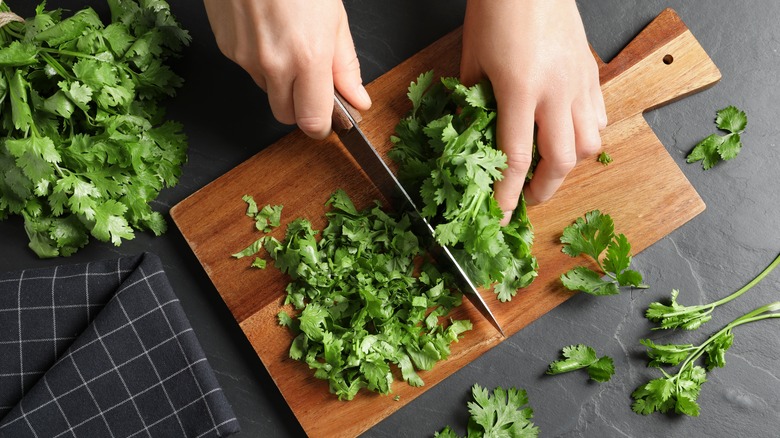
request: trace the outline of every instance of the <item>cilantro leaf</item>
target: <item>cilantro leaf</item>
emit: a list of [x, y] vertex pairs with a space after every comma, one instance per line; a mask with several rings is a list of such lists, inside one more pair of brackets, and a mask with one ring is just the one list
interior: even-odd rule
[[563, 347], [562, 354], [565, 359], [552, 362], [549, 366], [545, 374], [555, 375], [586, 368], [589, 375], [594, 381], [603, 382], [608, 381], [614, 373], [614, 369], [613, 360], [607, 356], [597, 357], [596, 351], [591, 347], [582, 344]]
[[612, 158], [606, 151], [602, 151], [599, 155], [597, 159], [597, 160], [605, 166], [606, 166], [613, 162]]
[[[504, 389], [500, 387], [495, 388], [492, 394], [486, 389], [477, 384], [472, 387], [473, 400], [467, 403], [471, 417], [468, 423], [468, 437], [507, 437], [530, 438], [538, 436], [539, 430], [531, 421], [533, 410], [527, 406], [528, 402], [527, 391], [514, 388]], [[449, 426], [433, 435], [437, 437], [456, 437], [458, 436]]]
[[738, 155], [742, 148], [741, 135], [747, 127], [747, 118], [744, 112], [733, 106], [730, 106], [717, 111], [715, 122], [719, 129], [728, 132], [724, 135], [712, 134], [699, 142], [689, 154], [687, 158], [688, 163], [702, 161], [704, 170], [708, 170], [722, 160], [729, 160], [734, 158]]
[[[602, 214], [598, 209], [586, 213], [584, 217], [577, 218], [573, 224], [564, 228], [560, 241], [563, 243], [562, 252], [572, 257], [576, 257], [582, 254], [588, 255], [609, 279], [602, 279], [601, 275], [589, 268], [580, 266], [574, 268], [561, 275], [561, 281], [568, 290], [578, 290], [594, 295], [613, 295], [619, 293], [619, 287], [626, 286], [631, 286], [639, 288], [648, 288], [642, 282], [642, 277], [640, 273], [629, 268], [631, 261], [631, 246], [624, 234], [615, 235], [613, 219], [607, 214]], [[601, 255], [606, 249], [606, 254], [602, 261]]]

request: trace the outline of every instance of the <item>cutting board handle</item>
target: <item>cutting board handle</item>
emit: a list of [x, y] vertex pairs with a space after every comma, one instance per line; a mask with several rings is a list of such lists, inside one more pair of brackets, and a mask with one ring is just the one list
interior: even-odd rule
[[[715, 84], [721, 77], [719, 70], [674, 10], [666, 9], [647, 26], [609, 63], [605, 63], [595, 54], [599, 68], [601, 85], [608, 113], [608, 121], [612, 124], [686, 96]], [[657, 77], [662, 77], [666, 80], [659, 81]]]

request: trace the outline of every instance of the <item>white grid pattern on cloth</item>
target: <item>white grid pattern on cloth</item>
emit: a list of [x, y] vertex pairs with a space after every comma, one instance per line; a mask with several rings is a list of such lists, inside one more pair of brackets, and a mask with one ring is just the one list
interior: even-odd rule
[[[29, 387], [28, 380], [36, 381], [17, 405], [0, 403], [0, 437], [11, 436], [69, 437], [92, 436], [202, 437], [230, 435], [238, 430], [238, 424], [224, 397], [178, 301], [173, 294], [158, 259], [148, 253], [131, 261], [135, 269], [127, 269], [128, 259], [118, 259], [110, 271], [105, 263], [81, 266], [81, 274], [54, 268], [54, 275], [48, 275], [37, 271], [25, 276], [24, 270], [14, 279], [17, 287], [15, 305], [18, 340], [24, 339], [21, 332], [29, 328], [28, 319], [45, 313], [46, 325], [32, 330], [31, 342], [19, 342], [19, 362], [15, 373], [0, 368], [0, 379], [17, 378]], [[40, 372], [31, 373], [30, 363], [24, 355], [30, 346], [48, 348], [48, 353], [60, 356], [42, 378]], [[64, 335], [59, 312], [80, 312], [82, 326], [87, 319], [89, 327], [78, 337]], [[48, 282], [46, 290], [47, 305], [22, 295], [22, 282]], [[58, 282], [62, 280], [79, 283], [82, 302], [76, 303], [61, 300]], [[107, 282], [114, 286], [110, 299], [105, 306], [93, 303], [100, 300]], [[7, 305], [0, 296], [0, 330], [7, 324], [10, 313], [3, 310]], [[0, 347], [15, 348], [15, 343], [2, 337], [0, 332]], [[0, 292], [12, 281], [0, 275]], [[40, 330], [48, 331], [50, 337], [41, 336]]]

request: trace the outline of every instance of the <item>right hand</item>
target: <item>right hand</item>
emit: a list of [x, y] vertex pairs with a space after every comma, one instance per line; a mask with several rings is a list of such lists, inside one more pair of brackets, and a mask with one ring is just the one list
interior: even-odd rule
[[358, 110], [365, 111], [371, 106], [371, 100], [362, 84], [358, 60], [349, 28], [345, 8], [340, 0], [209, 0], [204, 0], [209, 20], [218, 45], [222, 53], [242, 67], [268, 95], [269, 103], [275, 118], [284, 124], [297, 124], [302, 131], [312, 138], [321, 139], [330, 133], [335, 89]]

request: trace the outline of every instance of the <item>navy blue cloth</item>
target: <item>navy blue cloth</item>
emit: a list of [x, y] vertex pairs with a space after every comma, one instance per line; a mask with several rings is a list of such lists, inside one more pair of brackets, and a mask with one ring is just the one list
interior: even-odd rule
[[0, 437], [225, 437], [240, 430], [237, 421], [156, 256], [146, 253], [138, 256], [85, 264], [19, 271], [0, 275]]

